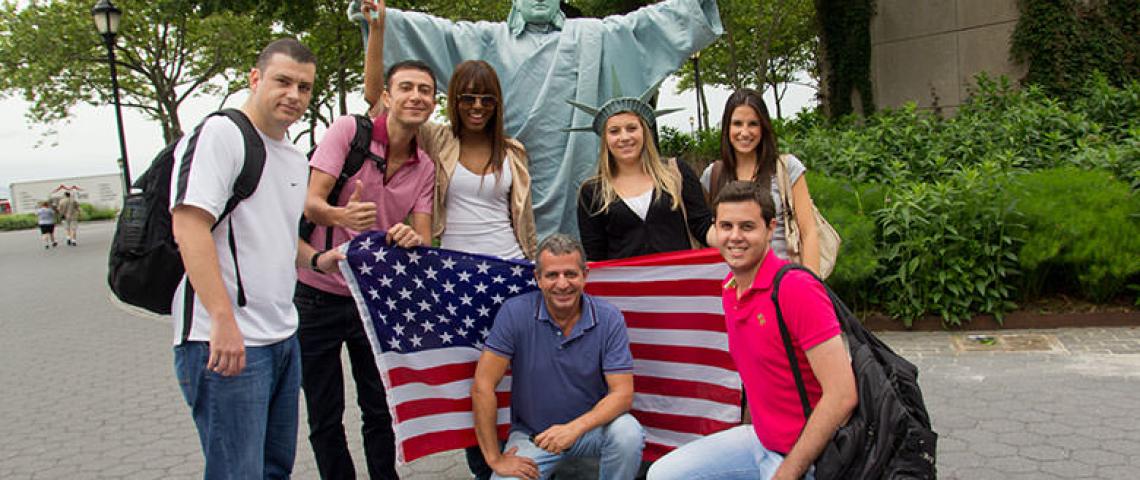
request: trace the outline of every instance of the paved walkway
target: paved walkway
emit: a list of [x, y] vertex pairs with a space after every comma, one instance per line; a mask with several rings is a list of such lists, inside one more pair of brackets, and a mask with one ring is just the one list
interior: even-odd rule
[[[173, 379], [170, 319], [132, 315], [111, 304], [105, 285], [106, 252], [112, 224], [82, 224], [79, 247], [43, 251], [35, 231], [0, 233], [0, 399], [0, 479], [200, 478], [201, 460], [193, 425]], [[1077, 478], [1132, 479], [1140, 477], [1140, 364], [1140, 328], [1068, 329], [1031, 332], [990, 332], [1000, 334], [1042, 334], [1055, 336], [1020, 343], [1053, 348], [1046, 352], [963, 351], [955, 345], [986, 349], [960, 335], [945, 333], [883, 333], [882, 338], [921, 367], [920, 381], [937, 431], [941, 434], [938, 459], [941, 479], [1054, 479]], [[404, 479], [465, 479], [461, 452], [432, 456], [401, 468]], [[294, 477], [304, 479], [317, 478], [303, 418]], [[350, 435], [350, 445], [360, 465], [360, 435]], [[359, 432], [359, 421], [348, 417], [347, 431]], [[995, 344], [1017, 346], [1018, 338], [1001, 339]], [[354, 404], [349, 405], [346, 417], [359, 416]]]

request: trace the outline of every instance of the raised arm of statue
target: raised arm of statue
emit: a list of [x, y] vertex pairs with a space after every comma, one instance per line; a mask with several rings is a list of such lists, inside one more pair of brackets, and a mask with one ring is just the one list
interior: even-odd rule
[[623, 15], [606, 17], [602, 22], [606, 30], [607, 44], [622, 46], [618, 48], [606, 48], [602, 53], [603, 65], [637, 65], [643, 69], [643, 80], [646, 85], [651, 85], [671, 74], [694, 52], [713, 42], [723, 31], [716, 0], [666, 0]]
[[364, 96], [371, 108], [380, 100], [384, 85], [385, 68], [383, 62], [383, 48], [386, 13], [386, 8], [384, 0], [358, 0], [353, 3], [360, 3], [359, 13], [366, 21], [368, 34], [365, 39], [364, 88]]
[[[446, 82], [453, 72], [455, 65], [465, 60], [481, 57], [496, 29], [506, 29], [503, 23], [453, 21], [419, 12], [405, 11], [393, 8], [385, 8], [384, 37], [380, 43], [383, 48], [382, 57], [390, 62], [412, 59], [423, 61], [431, 67], [439, 80], [441, 90], [446, 88]], [[353, 0], [354, 10], [350, 4], [349, 18], [362, 24], [366, 48], [368, 48], [368, 28], [360, 9], [361, 0]], [[383, 67], [379, 69], [381, 81]]]

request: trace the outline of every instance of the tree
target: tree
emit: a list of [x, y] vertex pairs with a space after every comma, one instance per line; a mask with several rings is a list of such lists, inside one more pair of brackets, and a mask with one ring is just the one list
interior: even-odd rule
[[[725, 34], [712, 45], [700, 53], [701, 82], [721, 86], [731, 89], [750, 88], [761, 91], [772, 87], [777, 99], [777, 116], [781, 115], [779, 103], [787, 84], [796, 82], [798, 72], [813, 71], [817, 38], [814, 20], [815, 8], [812, 0], [759, 1], [755, 0], [719, 0], [719, 4]], [[685, 64], [678, 73], [681, 78], [678, 87], [683, 90], [694, 87], [694, 72], [692, 64]]]
[[[123, 107], [136, 109], [160, 123], [166, 140], [172, 141], [184, 132], [177, 110], [186, 99], [202, 95], [222, 95], [226, 97], [243, 87], [258, 52], [270, 38], [269, 25], [224, 12], [202, 16], [190, 2], [167, 1], [120, 0], [119, 5], [124, 11], [117, 41], [116, 54]], [[76, 104], [104, 105], [111, 102], [111, 86], [104, 45], [87, 14], [91, 7], [91, 0], [53, 0], [45, 2], [33, 1], [22, 10], [9, 2], [0, 7], [0, 95], [19, 94], [33, 105], [28, 113], [30, 120], [43, 123], [65, 120]]]
[[871, 47], [870, 26], [875, 13], [875, 0], [814, 0], [817, 14], [816, 23], [820, 38], [818, 52], [818, 76], [820, 83], [820, 95], [822, 111], [829, 118], [838, 118], [851, 113], [865, 115], [874, 111], [873, 94], [870, 76]]
[[300, 39], [318, 58], [316, 79], [313, 90], [313, 96], [305, 117], [308, 127], [294, 138], [296, 142], [307, 135], [310, 147], [316, 144], [316, 130], [318, 125], [327, 126], [337, 117], [348, 114], [348, 94], [361, 91], [363, 79], [363, 46], [359, 28], [347, 20], [344, 8], [346, 2], [342, 0], [318, 0], [308, 17], [310, 21]]
[[[308, 127], [295, 137], [294, 142], [308, 137], [310, 147], [316, 144], [316, 132], [319, 126], [328, 126], [336, 117], [348, 114], [348, 95], [361, 91], [364, 57], [362, 37], [359, 27], [348, 20], [346, 14], [349, 0], [200, 0], [203, 11], [213, 13], [225, 12], [237, 15], [251, 15], [263, 23], [280, 23], [286, 30], [300, 32], [300, 40], [314, 52], [318, 59], [316, 80], [311, 101], [303, 121]], [[388, 7], [421, 11], [456, 20], [500, 20], [506, 17], [510, 3], [499, 0], [471, 0], [460, 2], [452, 0], [387, 0]]]
[[639, 8], [655, 3], [660, 0], [578, 0], [571, 3], [581, 11], [584, 16], [600, 18], [611, 15], [619, 15], [631, 12]]

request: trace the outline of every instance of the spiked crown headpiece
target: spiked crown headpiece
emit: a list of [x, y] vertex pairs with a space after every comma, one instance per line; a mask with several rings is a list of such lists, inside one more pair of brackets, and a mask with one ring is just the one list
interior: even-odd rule
[[623, 95], [615, 73], [613, 77], [613, 85], [614, 97], [607, 101], [599, 107], [593, 107], [571, 100], [566, 101], [573, 106], [585, 112], [594, 116], [592, 125], [567, 128], [563, 131], [574, 132], [594, 131], [598, 136], [604, 136], [605, 123], [613, 115], [624, 112], [635, 113], [644, 120], [651, 130], [656, 129], [656, 117], [682, 110], [682, 108], [655, 110], [648, 104], [659, 88], [663, 80], [652, 86], [638, 97], [627, 97]]

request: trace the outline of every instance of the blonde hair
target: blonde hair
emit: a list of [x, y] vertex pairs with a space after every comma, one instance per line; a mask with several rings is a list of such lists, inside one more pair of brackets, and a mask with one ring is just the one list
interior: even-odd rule
[[[649, 129], [644, 119], [639, 116], [638, 120], [643, 132], [643, 145], [640, 157], [643, 171], [651, 177], [654, 187], [654, 201], [661, 197], [662, 192], [668, 193], [672, 199], [671, 210], [678, 210], [681, 205], [681, 189], [680, 178], [670, 172], [668, 167], [662, 160], [657, 150]], [[591, 183], [596, 183], [601, 195], [595, 198], [596, 205], [586, 207], [594, 207], [592, 214], [599, 214], [607, 211], [610, 206], [618, 200], [618, 195], [613, 185], [613, 179], [616, 168], [616, 161], [612, 159], [604, 137], [601, 142], [597, 174], [583, 183], [583, 187]]]

